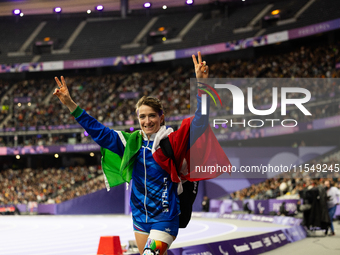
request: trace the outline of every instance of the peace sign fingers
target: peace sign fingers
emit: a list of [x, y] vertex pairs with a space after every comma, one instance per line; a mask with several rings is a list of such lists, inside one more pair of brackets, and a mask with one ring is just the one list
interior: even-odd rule
[[201, 53], [202, 52], [198, 51], [198, 56], [197, 60], [195, 55], [192, 55], [192, 57], [195, 69], [196, 77], [197, 78], [208, 78], [209, 76], [209, 69], [207, 65], [206, 66], [206, 61], [203, 61], [202, 63], [202, 58]]
[[55, 77], [55, 80], [57, 84], [60, 89], [64, 87], [64, 88], [68, 88], [67, 87], [65, 80], [63, 76], [61, 76], [61, 83], [58, 78], [59, 77]]

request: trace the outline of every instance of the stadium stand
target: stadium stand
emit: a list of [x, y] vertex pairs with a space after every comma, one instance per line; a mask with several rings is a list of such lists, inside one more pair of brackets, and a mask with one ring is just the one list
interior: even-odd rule
[[[219, 15], [213, 16], [209, 13], [203, 16], [199, 19], [194, 27], [188, 32], [184, 38], [183, 42], [174, 44], [167, 45], [165, 44], [155, 45], [153, 49], [154, 52], [173, 49], [187, 48], [192, 47], [215, 43], [224, 42], [246, 38], [255, 35], [255, 32], [253, 31], [239, 35], [232, 34], [234, 29], [240, 27], [247, 25], [267, 4], [257, 4], [255, 5], [244, 6], [243, 8], [237, 8], [233, 10], [226, 14], [221, 11]], [[203, 35], [202, 36], [202, 31], [205, 31]]]
[[[100, 17], [90, 18], [86, 16], [62, 16], [58, 21], [55, 16], [39, 17], [46, 23], [39, 33], [35, 34], [31, 43], [22, 51], [20, 49], [42, 22], [38, 22], [39, 18], [26, 16], [16, 22], [8, 17], [1, 17], [4, 35], [0, 42], [1, 48], [0, 63], [4, 64], [30, 62], [33, 60], [48, 61], [95, 58], [104, 57], [134, 55], [143, 53], [146, 49], [147, 53], [185, 48], [244, 39], [249, 37], [276, 32], [334, 19], [339, 17], [337, 1], [328, 1], [327, 4], [321, 0], [309, 1], [278, 1], [239, 5], [231, 4], [227, 6], [222, 4], [216, 6], [208, 5], [194, 9], [190, 13], [185, 7], [175, 13], [161, 14], [157, 13], [153, 14], [159, 19], [147, 30], [138, 47], [123, 48], [122, 45], [130, 44], [142, 30], [147, 28], [146, 26], [153, 16], [142, 15], [142, 13], [132, 14], [125, 19], [113, 15]], [[33, 53], [33, 45], [36, 40], [40, 40], [48, 36], [61, 43], [55, 47], [60, 50], [71, 37], [72, 43], [64, 54], [49, 53], [39, 55]], [[147, 34], [161, 26], [166, 26], [168, 30], [173, 31], [173, 35], [169, 34], [169, 40], [155, 45], [151, 48], [147, 50]], [[265, 23], [264, 16], [274, 9], [282, 9], [282, 14], [279, 23], [275, 22], [270, 24]], [[179, 38], [178, 34], [192, 19], [196, 14], [201, 14], [200, 18], [195, 21], [194, 25]], [[301, 10], [307, 3], [311, 3], [297, 19], [292, 21], [291, 17]], [[250, 28], [240, 32], [234, 33], [235, 28]], [[172, 37], [179, 39], [170, 44]], [[17, 53], [20, 52], [9, 57], [7, 53]], [[17, 31], [14, 33], [6, 33], [6, 31]], [[263, 12], [269, 5], [268, 12]], [[76, 31], [83, 21], [83, 26]]]
[[28, 168], [17, 170], [8, 169], [0, 172], [0, 186], [1, 190], [0, 197], [0, 204], [27, 204], [28, 202], [51, 203], [58, 203], [105, 188], [101, 169], [96, 166], [75, 166], [77, 167], [38, 169], [34, 169]]
[[[65, 45], [67, 41], [71, 36], [83, 19], [81, 18], [74, 18], [70, 19], [62, 19], [58, 20], [54, 19], [51, 19], [46, 22], [46, 24], [38, 34], [37, 33], [36, 39], [37, 41], [41, 41], [43, 42], [45, 38], [48, 42], [49, 41], [48, 39], [52, 40], [54, 44], [53, 45], [52, 49], [48, 52], [46, 53], [52, 54], [54, 49], [55, 50], [62, 49]], [[41, 53], [37, 51], [36, 55], [41, 55]], [[35, 41], [34, 41], [32, 46], [30, 47], [34, 47], [35, 43]]]
[[[155, 95], [164, 103], [168, 117], [179, 115], [189, 115], [190, 95], [185, 87], [193, 71], [191, 67], [181, 66], [175, 69], [163, 69], [156, 72], [150, 71], [135, 73], [131, 76], [124, 74], [117, 74], [97, 76], [81, 76], [71, 77], [67, 79], [74, 100], [95, 117], [105, 123], [110, 123], [110, 126], [132, 125], [136, 124], [134, 109], [135, 98], [122, 100], [117, 97], [118, 93], [136, 92], [140, 96], [144, 94]], [[246, 77], [269, 78], [282, 77], [286, 78], [297, 77], [309, 78], [328, 77], [338, 77], [338, 71], [334, 68], [339, 55], [336, 45], [324, 45], [316, 47], [302, 47], [285, 54], [263, 56], [255, 59], [242, 61], [238, 60], [220, 61], [210, 65], [211, 77]], [[31, 79], [17, 83], [11, 95], [12, 99], [26, 97], [31, 98], [31, 105], [23, 104], [19, 107], [14, 101], [9, 105], [13, 113], [0, 123], [0, 127], [21, 129], [23, 126], [27, 131], [30, 127], [66, 125], [72, 123], [73, 119], [65, 108], [61, 107], [56, 98], [51, 97], [55, 85], [53, 80], [39, 79]], [[337, 95], [339, 95], [339, 87], [326, 82], [323, 87], [307, 87], [315, 98], [308, 109], [313, 113], [313, 117], [304, 116], [300, 111], [289, 111], [290, 117], [303, 121], [331, 116], [339, 114]], [[260, 106], [270, 98], [271, 88], [257, 87], [266, 92], [254, 101], [254, 106]], [[228, 116], [231, 112], [227, 109], [232, 109], [232, 102], [231, 97], [227, 104], [223, 115]], [[221, 132], [240, 130], [238, 126]], [[10, 110], [4, 110], [5, 114]]]
[[184, 26], [195, 16], [195, 13], [180, 13], [178, 14], [164, 15], [158, 16], [158, 19], [153, 26], [152, 26], [150, 31], [154, 31], [161, 27], [168, 28], [171, 30], [167, 32], [170, 33], [169, 39], [176, 37]]
[[[8, 53], [20, 50], [20, 49], [30, 35], [34, 32], [35, 28], [39, 25], [39, 21], [34, 19], [30, 19], [24, 22], [17, 23], [10, 19], [5, 17], [1, 17], [0, 30], [3, 35], [0, 40], [0, 52], [1, 50], [0, 58], [0, 62], [9, 64], [14, 63], [29, 62], [32, 58], [31, 48], [28, 49], [28, 55], [24, 56], [8, 57], [7, 55]], [[22, 52], [26, 54], [26, 51]]]
[[301, 15], [296, 22], [288, 24], [282, 24], [284, 25], [270, 27], [266, 29], [266, 34], [276, 32], [280, 30], [286, 30], [309, 25], [313, 23], [317, 23], [335, 19], [339, 18], [340, 13], [339, 12], [339, 1], [332, 1], [326, 2], [321, 0], [317, 0], [308, 8], [307, 8], [305, 12], [301, 14]]
[[[226, 10], [225, 5], [214, 8], [192, 10], [189, 14], [185, 12], [162, 14], [146, 33], [156, 30], [161, 26], [169, 28], [172, 34], [169, 39], [176, 38], [181, 30], [198, 14], [202, 14], [193, 27], [177, 43], [162, 43], [154, 45], [150, 52], [179, 49], [237, 40], [257, 35], [264, 28], [261, 33], [270, 33], [303, 26], [332, 19], [339, 18], [339, 3], [334, 1], [292, 1], [269, 1], [241, 6], [232, 6]], [[80, 74], [76, 71], [66, 78], [73, 98], [84, 109], [101, 122], [120, 128], [137, 124], [134, 112], [135, 98], [146, 94], [157, 96], [165, 106], [167, 116], [182, 118], [189, 113], [190, 103], [190, 92], [187, 87], [193, 72], [192, 66], [174, 63], [168, 68], [151, 66], [134, 71], [135, 65], [120, 72], [110, 70], [104, 74]], [[3, 106], [0, 118], [0, 129], [10, 129], [0, 134], [0, 146], [67, 144], [69, 138], [76, 138], [76, 143], [92, 143], [91, 139], [82, 135], [83, 130], [67, 130], [62, 133], [41, 134], [39, 127], [66, 125], [74, 122], [73, 118], [52, 94], [56, 84], [53, 79], [40, 78], [36, 77], [19, 80], [0, 80], [0, 100]], [[132, 42], [154, 16], [139, 15], [137, 18], [132, 15], [125, 19], [110, 17], [87, 18], [81, 17], [63, 17], [59, 20], [48, 18], [44, 26], [34, 39], [42, 39], [46, 37], [57, 38], [60, 42], [56, 49], [62, 49], [80, 24], [85, 21], [84, 26], [69, 48], [71, 53], [57, 54], [41, 54], [39, 61], [48, 61], [95, 58], [124, 55], [132, 55], [141, 53], [148, 47], [146, 38], [141, 39], [139, 47], [125, 48], [121, 46]], [[279, 52], [268, 50], [265, 55], [254, 51], [254, 58], [230, 58], [226, 55], [211, 57], [215, 60], [209, 61], [211, 77], [280, 78], [338, 78], [340, 74], [336, 66], [340, 59], [338, 47], [340, 43], [330, 40], [326, 43], [308, 44], [302, 47], [290, 45], [288, 53], [278, 46]], [[105, 187], [98, 166], [84, 167], [76, 166], [72, 169], [68, 168], [12, 169], [6, 166], [0, 173], [0, 203], [25, 203], [32, 201], [58, 203]], [[26, 18], [18, 22], [1, 17], [0, 31], [5, 31], [0, 39], [0, 63], [30, 62], [33, 58], [32, 50], [34, 41], [23, 51], [28, 55], [8, 57], [7, 53], [18, 51], [40, 23], [39, 18]], [[280, 185], [284, 182], [288, 187], [285, 193], [295, 194], [302, 188], [319, 184], [320, 178], [331, 177], [314, 174], [315, 180], [307, 180], [301, 176], [291, 179], [285, 178], [268, 180], [230, 195], [235, 199], [254, 198], [256, 199], [281, 197]], [[294, 111], [290, 111], [289, 116], [302, 122], [340, 114], [338, 97], [340, 93], [338, 84], [327, 83], [321, 87], [307, 87], [315, 97], [311, 103], [318, 103], [308, 108], [313, 113], [311, 118]], [[293, 18], [308, 2], [312, 4], [292, 23], [284, 25], [276, 23], [262, 24], [264, 16], [277, 9], [282, 10], [281, 20]], [[330, 155], [323, 155], [316, 161], [311, 161], [312, 164], [334, 164], [338, 161], [340, 153], [337, 151]], [[262, 106], [270, 96], [270, 87], [260, 87], [264, 91], [254, 102], [254, 106]], [[30, 97], [31, 106], [24, 102], [20, 106], [13, 99]], [[253, 19], [270, 4], [272, 4], [258, 21]], [[228, 117], [232, 104], [230, 99], [223, 114]], [[118, 94], [136, 93], [133, 98], [120, 98]], [[235, 29], [251, 26], [252, 30], [235, 33]], [[222, 130], [224, 132], [240, 131], [244, 129], [237, 127]], [[32, 127], [31, 133], [15, 137], [21, 130], [28, 131]]]
[[280, 12], [279, 14], [280, 20], [283, 20], [292, 18], [309, 2], [311, 2], [309, 0], [305, 0], [299, 1], [290, 0], [288, 1], [276, 1], [272, 2], [273, 4], [273, 6], [266, 15], [271, 15], [272, 11], [277, 10], [281, 11]]
[[[145, 26], [149, 19], [148, 17], [141, 17], [137, 19], [129, 18], [124, 20], [120, 19], [111, 19], [107, 20], [98, 18], [99, 19], [88, 20], [85, 26], [76, 39], [71, 47], [71, 51], [70, 55], [67, 54], [63, 56], [64, 60], [72, 59], [93, 58], [124, 55], [120, 48], [120, 45], [130, 42], [144, 26]], [[140, 48], [138, 53], [141, 53]]]
[[[296, 173], [295, 176], [291, 174], [284, 176], [281, 175], [276, 178], [272, 178], [258, 184], [254, 184], [249, 187], [230, 194], [230, 197], [237, 200], [250, 199], [256, 199], [287, 198], [285, 199], [299, 198], [298, 192], [306, 188], [309, 189], [323, 184], [326, 179], [336, 183], [340, 181], [339, 172], [334, 173], [335, 164], [339, 165], [340, 151], [338, 148], [333, 153], [320, 156], [319, 159], [313, 160], [309, 162], [311, 166], [321, 166], [322, 169], [328, 169], [323, 172], [318, 169], [316, 169], [307, 174]], [[331, 168], [334, 171], [327, 171]]]

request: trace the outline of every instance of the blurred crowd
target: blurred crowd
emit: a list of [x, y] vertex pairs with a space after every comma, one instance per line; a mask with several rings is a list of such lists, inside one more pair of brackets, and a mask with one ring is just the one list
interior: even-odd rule
[[[186, 115], [190, 113], [190, 80], [194, 73], [193, 67], [181, 66], [160, 70], [153, 70], [130, 73], [118, 73], [95, 76], [81, 76], [65, 77], [73, 100], [82, 108], [101, 122], [111, 126], [136, 124], [135, 105], [137, 99], [144, 95], [151, 95], [159, 98], [164, 106], [166, 117]], [[302, 47], [286, 54], [273, 54], [262, 56], [249, 60], [232, 60], [209, 63], [210, 73], [211, 78], [287, 78], [291, 80], [299, 78], [324, 78], [322, 86], [307, 81], [299, 85], [308, 89], [312, 95], [311, 102], [319, 102], [313, 106], [307, 108], [313, 116], [306, 116], [298, 110], [289, 110], [286, 118], [292, 118], [298, 121], [306, 121], [340, 114], [340, 105], [338, 101], [340, 90], [340, 86], [328, 78], [340, 78], [340, 70], [336, 70], [336, 65], [340, 60], [338, 45], [324, 45], [316, 47]], [[78, 167], [58, 169], [35, 169], [7, 170], [0, 172], [0, 203], [26, 203], [34, 201], [41, 202], [57, 203], [104, 188], [100, 168], [95, 166], [84, 167]], [[52, 95], [56, 85], [52, 76], [51, 79], [26, 80], [16, 83], [0, 80], [0, 98], [2, 106], [0, 117], [0, 128], [24, 128], [28, 130], [30, 127], [68, 125], [76, 123], [67, 108], [62, 106], [58, 99]], [[318, 185], [324, 178], [333, 178], [339, 181], [339, 176], [334, 173], [323, 173], [316, 171], [312, 173], [269, 179], [264, 182], [239, 191], [231, 195], [234, 199], [255, 198], [253, 199], [274, 198], [287, 194], [294, 195], [301, 189]], [[271, 103], [273, 86], [278, 87], [285, 85], [279, 84], [258, 82], [253, 84], [254, 95], [253, 100], [254, 107], [258, 109]], [[74, 138], [73, 134], [59, 134], [57, 135], [42, 135], [27, 137], [25, 141], [21, 141], [18, 145], [50, 145], [67, 142], [69, 138]], [[338, 152], [320, 160], [311, 162], [311, 165], [326, 164], [333, 167], [340, 162], [340, 153]], [[230, 99], [223, 103], [223, 109], [219, 109], [220, 116], [227, 116], [232, 114], [232, 101], [229, 94]], [[5, 137], [0, 137], [0, 147], [13, 145], [13, 141]], [[77, 139], [84, 143], [92, 142], [90, 138], [82, 134]], [[234, 131], [243, 127], [225, 128], [223, 132]], [[277, 118], [277, 112], [265, 118]], [[294, 93], [289, 97], [302, 96]], [[246, 88], [241, 86], [242, 90], [246, 93]], [[3, 121], [10, 115], [8, 122]]]
[[[249, 60], [235, 60], [228, 62], [224, 62], [224, 61], [211, 65], [210, 71], [214, 77], [225, 78], [235, 78], [239, 77], [246, 78], [259, 78], [263, 77], [270, 78], [290, 78], [294, 77], [309, 78], [335, 78], [339, 76], [339, 72], [334, 68], [339, 59], [339, 52], [338, 45], [323, 45], [316, 47], [302, 47], [288, 53], [282, 54], [275, 54], [265, 55]], [[320, 94], [327, 93], [327, 89], [319, 88], [315, 92], [315, 94]]]
[[265, 180], [267, 181], [257, 184], [252, 184], [250, 187], [237, 191], [230, 195], [234, 200], [253, 199], [257, 200], [266, 199], [272, 199], [277, 198], [283, 196], [288, 196], [291, 198], [299, 198], [299, 191], [300, 191], [306, 188], [312, 188], [317, 186], [323, 183], [322, 179], [314, 179], [292, 178], [273, 178]]
[[0, 123], [2, 123], [5, 119], [9, 113], [10, 111], [9, 106], [10, 104], [9, 97], [5, 94], [9, 91], [10, 87], [11, 84], [7, 81], [0, 80], [0, 103], [1, 107], [0, 112]]
[[325, 180], [330, 180], [334, 185], [336, 187], [340, 189], [340, 151], [337, 151], [325, 157], [313, 160], [308, 163], [308, 172], [306, 168], [301, 171], [299, 169], [295, 172], [285, 174], [281, 174], [275, 178], [272, 178], [258, 184], [254, 184], [249, 187], [236, 192], [230, 195], [233, 199], [239, 200], [248, 199], [265, 199], [276, 198], [286, 196], [290, 198], [299, 198], [299, 192], [305, 188], [310, 189], [323, 184]]
[[[105, 186], [101, 168], [97, 166], [77, 166], [63, 168], [35, 169], [27, 168], [19, 170], [8, 169], [0, 172], [0, 204], [27, 204], [28, 202], [49, 203], [59, 203], [73, 198], [91, 193], [104, 188]], [[332, 181], [336, 187], [340, 188], [340, 170], [336, 170], [336, 167], [340, 167], [338, 162], [340, 162], [340, 150], [323, 158], [309, 162], [310, 167], [315, 166], [315, 170], [312, 170], [279, 175], [258, 184], [254, 184], [247, 188], [235, 192], [229, 195], [232, 199], [238, 200], [249, 199], [269, 199], [287, 196], [290, 198], [299, 198], [299, 192], [305, 188], [309, 189], [323, 184], [326, 179]], [[328, 171], [319, 171], [316, 165], [321, 165]]]
[[[194, 72], [192, 67], [178, 66], [180, 67], [163, 70], [154, 70], [131, 73], [118, 73], [99, 76], [79, 76], [66, 78], [72, 98], [78, 104], [101, 122], [106, 123], [110, 126], [127, 125], [136, 124], [135, 107], [136, 100], [144, 95], [152, 95], [159, 98], [164, 106], [167, 117], [185, 115], [190, 114], [190, 90], [189, 81], [193, 76]], [[210, 76], [214, 78], [284, 78], [295, 79], [299, 77], [306, 78], [325, 78], [322, 86], [312, 83], [299, 83], [299, 87], [306, 87], [312, 94], [311, 102], [318, 100], [318, 104], [307, 108], [313, 116], [305, 116], [299, 109], [289, 110], [286, 118], [292, 118], [298, 121], [309, 121], [313, 119], [336, 115], [340, 114], [339, 103], [337, 99], [340, 93], [340, 86], [326, 79], [339, 77], [340, 71], [336, 69], [336, 64], [340, 58], [339, 51], [337, 45], [324, 45], [316, 47], [302, 47], [294, 51], [284, 54], [274, 54], [263, 56], [249, 60], [241, 60], [221, 61], [213, 63], [208, 63], [210, 67]], [[9, 88], [7, 83], [0, 82], [0, 93], [10, 104], [10, 121], [2, 122], [9, 110], [4, 110], [0, 122], [0, 128], [12, 127], [29, 129], [30, 127], [67, 125], [75, 123], [67, 108], [62, 106], [56, 97], [51, 96], [56, 86], [52, 76], [50, 80], [43, 79], [37, 80], [25, 80], [13, 85], [16, 89], [9, 95], [3, 93]], [[258, 109], [266, 105], [271, 105], [272, 99], [272, 86], [278, 87], [285, 86], [281, 83], [276, 84], [259, 82], [252, 85], [254, 93], [253, 101], [254, 107]], [[220, 115], [230, 115], [232, 111], [232, 105], [231, 94], [229, 100], [225, 100], [223, 108], [218, 111]], [[30, 97], [30, 103], [13, 104], [14, 99]], [[265, 118], [277, 118], [279, 111]], [[289, 97], [301, 96], [300, 93], [291, 93]], [[227, 129], [222, 132], [233, 131], [240, 128], [234, 126], [234, 129]], [[246, 87], [240, 86], [242, 90], [246, 91]]]
[[58, 203], [80, 196], [105, 188], [104, 182], [101, 169], [96, 166], [77, 166], [75, 167], [39, 169], [24, 168], [26, 169], [16, 170], [8, 169], [0, 172], [0, 204], [27, 204], [28, 202], [49, 203]]

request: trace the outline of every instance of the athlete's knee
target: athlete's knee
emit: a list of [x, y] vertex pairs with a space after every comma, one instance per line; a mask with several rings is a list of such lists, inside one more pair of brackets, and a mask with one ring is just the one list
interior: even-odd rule
[[148, 239], [144, 248], [143, 255], [164, 255], [168, 248], [168, 244], [164, 242], [157, 240], [153, 240], [155, 239], [148, 238]]

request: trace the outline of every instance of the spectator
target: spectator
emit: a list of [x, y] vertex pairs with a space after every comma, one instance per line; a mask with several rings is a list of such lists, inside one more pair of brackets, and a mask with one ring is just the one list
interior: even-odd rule
[[[331, 231], [330, 235], [335, 235], [333, 223], [333, 219], [335, 214], [336, 208], [339, 203], [340, 192], [339, 191], [336, 187], [332, 186], [331, 187], [331, 182], [328, 180], [327, 179], [324, 183], [325, 187], [327, 191], [327, 203], [328, 211], [330, 219], [330, 225]], [[328, 227], [325, 234], [327, 235], [328, 231]]]
[[202, 205], [202, 211], [205, 212], [209, 212], [210, 206], [210, 198], [209, 200], [208, 196], [204, 196], [203, 198]]

